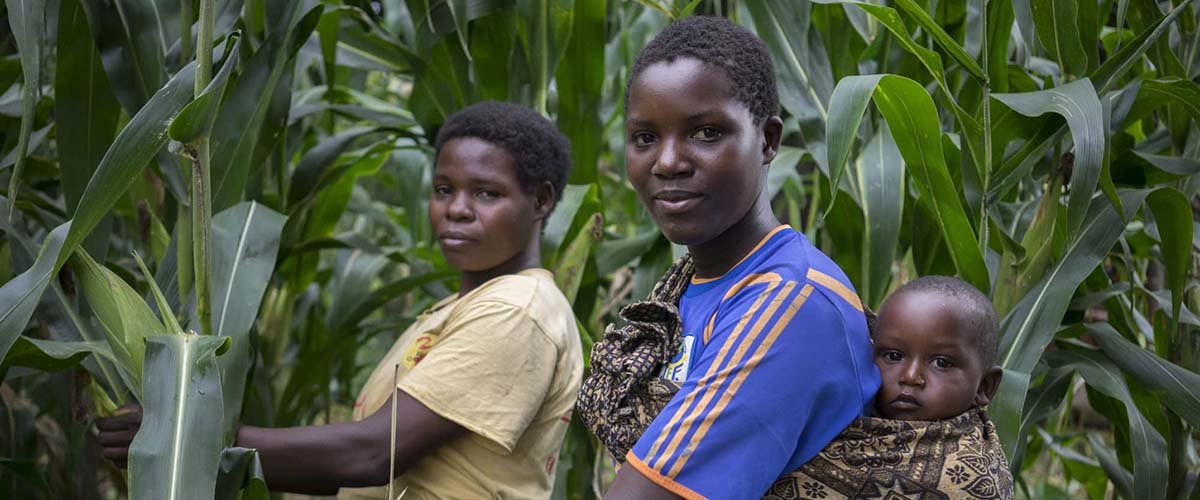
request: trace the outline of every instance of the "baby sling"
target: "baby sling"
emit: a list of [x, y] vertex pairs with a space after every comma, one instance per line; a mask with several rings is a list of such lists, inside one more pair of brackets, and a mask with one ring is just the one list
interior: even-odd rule
[[[993, 426], [982, 409], [976, 408], [951, 419], [931, 422], [893, 420], [860, 416], [807, 464], [779, 478], [763, 495], [769, 499], [909, 498], [914, 499], [1011, 499], [1012, 478]], [[646, 300], [627, 305], [618, 312], [624, 326], [608, 325], [603, 339], [592, 347], [591, 372], [582, 385], [577, 405], [581, 418], [615, 459], [621, 460], [680, 387], [658, 375], [674, 356], [683, 341], [678, 303], [695, 270], [687, 255], [670, 267]], [[868, 311], [868, 327], [874, 332], [874, 314]]]

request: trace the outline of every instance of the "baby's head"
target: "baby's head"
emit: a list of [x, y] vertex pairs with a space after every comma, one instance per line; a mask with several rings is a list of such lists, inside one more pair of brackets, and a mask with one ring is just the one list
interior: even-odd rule
[[905, 284], [888, 297], [880, 307], [874, 342], [875, 361], [881, 372], [882, 384], [876, 398], [876, 409], [885, 418], [908, 420], [939, 420], [953, 417], [975, 406], [985, 406], [995, 394], [1003, 372], [996, 364], [998, 328], [997, 316], [988, 298], [971, 285], [957, 278], [942, 276], [926, 276]]

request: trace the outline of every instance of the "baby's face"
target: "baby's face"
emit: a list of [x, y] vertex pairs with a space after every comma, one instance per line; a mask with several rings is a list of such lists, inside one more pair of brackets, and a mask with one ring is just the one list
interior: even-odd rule
[[990, 367], [983, 367], [973, 333], [961, 329], [954, 310], [955, 300], [922, 291], [910, 291], [887, 299], [880, 311], [878, 332], [875, 339], [875, 362], [881, 371], [882, 385], [876, 397], [876, 409], [885, 418], [908, 420], [937, 420], [949, 418], [966, 411], [982, 397], [980, 404], [986, 404], [987, 398], [980, 389], [982, 377]]

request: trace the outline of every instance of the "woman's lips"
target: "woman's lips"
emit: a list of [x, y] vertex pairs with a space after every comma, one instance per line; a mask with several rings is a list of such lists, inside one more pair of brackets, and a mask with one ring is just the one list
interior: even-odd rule
[[464, 234], [460, 233], [446, 233], [439, 236], [438, 239], [443, 248], [457, 248], [469, 245], [475, 243], [474, 239], [468, 237]]
[[676, 190], [665, 190], [655, 194], [653, 201], [659, 212], [667, 214], [678, 214], [686, 212], [694, 208], [699, 203], [702, 198], [701, 194], [693, 192]]

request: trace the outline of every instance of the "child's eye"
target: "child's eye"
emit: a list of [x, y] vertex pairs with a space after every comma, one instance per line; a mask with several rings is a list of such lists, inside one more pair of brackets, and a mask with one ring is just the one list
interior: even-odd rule
[[439, 186], [434, 186], [433, 191], [435, 195], [444, 196], [448, 195], [450, 192], [450, 187], [442, 185], [437, 185]]
[[647, 132], [635, 132], [631, 137], [633, 143], [638, 146], [646, 146], [652, 144], [655, 140], [654, 135]]
[[897, 351], [891, 350], [887, 350], [889, 351], [884, 351], [878, 354], [878, 356], [886, 361], [893, 362], [897, 362], [901, 361], [903, 357], [902, 354]]
[[952, 367], [953, 363], [949, 359], [942, 357], [937, 357], [932, 360], [932, 363], [938, 368], [944, 369]]
[[499, 193], [493, 191], [489, 191], [483, 190], [485, 191], [480, 191], [476, 193], [476, 197], [480, 199], [487, 200], [491, 200], [499, 197]]
[[707, 142], [713, 141], [719, 138], [722, 134], [720, 130], [715, 127], [709, 126], [705, 126], [695, 132], [691, 137], [695, 139]]

